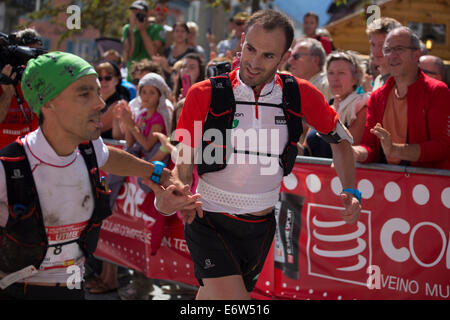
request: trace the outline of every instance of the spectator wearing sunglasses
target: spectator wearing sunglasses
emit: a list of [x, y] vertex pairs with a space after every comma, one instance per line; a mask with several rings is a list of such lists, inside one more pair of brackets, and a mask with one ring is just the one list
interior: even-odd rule
[[111, 49], [106, 51], [103, 55], [103, 60], [106, 60], [115, 62], [120, 69], [122, 78], [121, 81], [121, 85], [126, 88], [129, 92], [130, 96], [130, 99], [134, 99], [136, 96], [136, 87], [130, 82], [125, 79], [127, 76], [127, 70], [122, 68], [122, 58], [118, 51], [113, 49]]
[[113, 127], [115, 107], [120, 100], [125, 100], [128, 102], [130, 99], [129, 93], [127, 89], [121, 85], [121, 76], [119, 67], [113, 61], [105, 61], [95, 65], [95, 70], [98, 74], [98, 79], [100, 82], [100, 92], [101, 98], [105, 101], [106, 105], [102, 112], [103, 113], [101, 120], [103, 125], [101, 137], [104, 138], [115, 139], [120, 137], [113, 137]]
[[419, 37], [409, 28], [401, 27], [391, 31], [387, 36], [382, 49], [386, 66], [391, 76], [384, 86], [372, 93], [368, 102], [367, 117], [365, 129], [360, 146], [353, 146], [356, 161], [362, 162], [372, 162], [407, 165], [432, 168], [450, 169], [450, 137], [448, 133], [448, 120], [450, 116], [448, 105], [450, 98], [450, 91], [444, 83], [428, 76], [419, 69], [418, 65], [421, 54]]
[[289, 70], [294, 76], [308, 81], [316, 87], [324, 96], [328, 102], [332, 97], [326, 74], [323, 69], [326, 59], [326, 53], [319, 41], [311, 38], [305, 38], [297, 42], [293, 49], [289, 59], [288, 58]]
[[173, 27], [167, 24], [167, 19], [169, 11], [167, 5], [168, 0], [159, 0], [158, 2], [157, 0], [153, 9], [152, 14], [155, 20], [155, 24], [157, 24], [163, 27], [162, 32], [161, 30], [160, 35], [165, 41], [164, 45], [161, 49], [159, 53], [163, 54], [164, 50], [168, 48], [173, 42]]
[[234, 27], [232, 31], [229, 39], [224, 40], [220, 41], [217, 45], [217, 55], [220, 57], [226, 56], [231, 59], [235, 56], [236, 52], [240, 51], [241, 36], [245, 29], [246, 24], [250, 17], [250, 16], [247, 12], [243, 11], [236, 14], [233, 19]]
[[445, 66], [441, 58], [440, 58], [436, 56], [429, 55], [425, 55], [420, 57], [419, 62], [419, 66], [422, 71], [428, 76], [440, 81], [444, 81], [445, 77]]

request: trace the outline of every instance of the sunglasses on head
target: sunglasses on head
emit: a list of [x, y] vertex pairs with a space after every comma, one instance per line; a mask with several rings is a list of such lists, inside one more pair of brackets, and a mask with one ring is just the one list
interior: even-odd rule
[[104, 80], [109, 82], [110, 81], [114, 78], [112, 77], [114, 76], [108, 75], [104, 77], [99, 76], [98, 78], [100, 82]]

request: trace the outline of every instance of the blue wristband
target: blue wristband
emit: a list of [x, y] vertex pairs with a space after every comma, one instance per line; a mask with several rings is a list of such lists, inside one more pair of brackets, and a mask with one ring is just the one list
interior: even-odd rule
[[151, 180], [159, 184], [159, 183], [163, 169], [165, 168], [165, 164], [163, 162], [159, 161], [152, 161], [152, 162], [154, 165], [153, 174], [152, 172]]
[[351, 188], [346, 188], [342, 190], [346, 192], [347, 192], [353, 195], [357, 198], [360, 203], [361, 203], [361, 192], [358, 190]]

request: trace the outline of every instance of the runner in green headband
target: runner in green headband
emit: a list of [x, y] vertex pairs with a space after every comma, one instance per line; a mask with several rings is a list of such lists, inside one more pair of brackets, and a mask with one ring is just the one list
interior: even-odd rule
[[75, 55], [68, 53], [55, 51], [38, 56], [36, 59], [31, 59], [28, 63], [23, 75], [21, 87], [25, 99], [35, 112], [39, 115], [41, 109], [43, 105], [57, 96], [72, 83], [84, 76], [96, 73], [93, 67], [83, 59]]

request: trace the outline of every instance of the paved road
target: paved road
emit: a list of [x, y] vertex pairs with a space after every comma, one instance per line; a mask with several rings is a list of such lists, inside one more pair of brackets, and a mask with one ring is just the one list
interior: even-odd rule
[[[188, 285], [160, 280], [153, 280], [153, 284], [151, 288], [148, 293], [148, 300], [193, 300], [195, 295], [195, 287], [189, 286]], [[100, 294], [91, 294], [87, 289], [85, 297], [88, 300], [121, 300], [118, 290], [125, 288], [130, 282], [132, 278], [131, 274], [122, 274], [119, 278], [119, 289], [108, 293]]]

